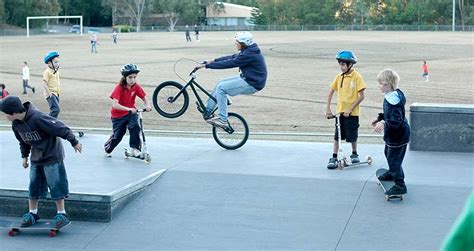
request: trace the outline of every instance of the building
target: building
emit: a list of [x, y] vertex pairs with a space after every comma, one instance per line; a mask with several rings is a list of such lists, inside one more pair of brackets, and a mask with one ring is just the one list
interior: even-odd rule
[[230, 26], [247, 26], [254, 25], [250, 22], [251, 16], [252, 18], [251, 11], [256, 8], [252, 7], [228, 3], [218, 2], [213, 5], [208, 6], [206, 10], [207, 25]]

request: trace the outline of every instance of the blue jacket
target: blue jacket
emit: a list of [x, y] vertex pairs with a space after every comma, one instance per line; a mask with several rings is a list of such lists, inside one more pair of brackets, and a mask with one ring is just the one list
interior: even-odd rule
[[258, 46], [254, 43], [241, 51], [240, 53], [229, 56], [226, 56], [215, 59], [213, 63], [206, 64], [206, 68], [217, 69], [225, 69], [239, 67], [240, 69], [242, 78], [250, 85], [258, 90], [262, 90], [266, 84], [267, 74], [267, 69], [265, 61], [263, 56]]
[[409, 142], [410, 132], [410, 127], [407, 120], [405, 116], [405, 109], [406, 99], [403, 93], [400, 89], [396, 89], [396, 93], [399, 99], [397, 103], [392, 104], [386, 99], [384, 99], [383, 109], [384, 113], [379, 113], [378, 120], [385, 120], [384, 135], [384, 140], [388, 146], [393, 146], [395, 147], [407, 144]]
[[60, 121], [41, 112], [35, 109], [33, 105], [29, 102], [25, 102], [23, 105], [26, 110], [26, 114], [24, 120], [14, 120], [12, 123], [12, 128], [16, 138], [19, 141], [22, 158], [28, 157], [31, 151], [31, 163], [37, 165], [47, 165], [59, 162], [64, 159], [64, 151], [60, 137], [67, 140], [74, 146], [79, 142], [71, 130], [64, 124]]

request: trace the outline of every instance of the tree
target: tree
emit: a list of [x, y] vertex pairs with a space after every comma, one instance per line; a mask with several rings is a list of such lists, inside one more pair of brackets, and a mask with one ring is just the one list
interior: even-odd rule
[[145, 9], [145, 6], [146, 0], [124, 0], [124, 2], [123, 3], [129, 15], [135, 23], [137, 28], [137, 32], [140, 32], [143, 13]]
[[[46, 0], [24, 1], [8, 0], [4, 0], [4, 6], [6, 15], [6, 22], [13, 25], [17, 26], [26, 27], [26, 17], [31, 16], [57, 16], [61, 9], [58, 0]], [[40, 21], [33, 23], [31, 27], [38, 27], [44, 25], [45, 21]]]
[[5, 19], [5, 14], [4, 1], [2, 0], [0, 0], [0, 24], [4, 24], [6, 20]]

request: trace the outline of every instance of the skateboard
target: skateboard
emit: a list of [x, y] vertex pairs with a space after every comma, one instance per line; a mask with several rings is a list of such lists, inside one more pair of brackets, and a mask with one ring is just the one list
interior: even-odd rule
[[20, 230], [49, 230], [49, 236], [51, 237], [55, 237], [59, 232], [62, 228], [69, 226], [72, 223], [70, 222], [66, 225], [59, 228], [56, 227], [56, 221], [54, 220], [40, 220], [31, 226], [27, 227], [21, 227], [21, 222], [19, 221], [15, 221], [0, 219], [0, 228], [8, 229], [8, 235], [10, 236], [14, 236], [20, 233]]
[[[395, 185], [395, 182], [393, 181], [382, 181], [378, 179], [378, 177], [387, 171], [389, 170], [382, 168], [376, 171], [376, 176], [378, 181], [378, 185], [383, 189], [384, 193], [386, 193], [391, 187]], [[395, 195], [387, 195], [385, 194], [385, 197], [387, 201], [397, 198], [401, 200], [403, 200], [403, 194]]]

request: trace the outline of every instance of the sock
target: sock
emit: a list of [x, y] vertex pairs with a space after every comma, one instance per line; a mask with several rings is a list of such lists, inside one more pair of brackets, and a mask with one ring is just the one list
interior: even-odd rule
[[59, 211], [58, 209], [57, 213], [60, 214], [66, 214], [66, 211], [65, 210]]
[[337, 154], [335, 153], [334, 152], [332, 156], [334, 157], [332, 158], [337, 158]]
[[30, 209], [29, 212], [33, 214], [37, 214], [38, 213], [38, 209], [37, 208], [35, 209]]
[[357, 154], [357, 151], [353, 151], [352, 154]]

